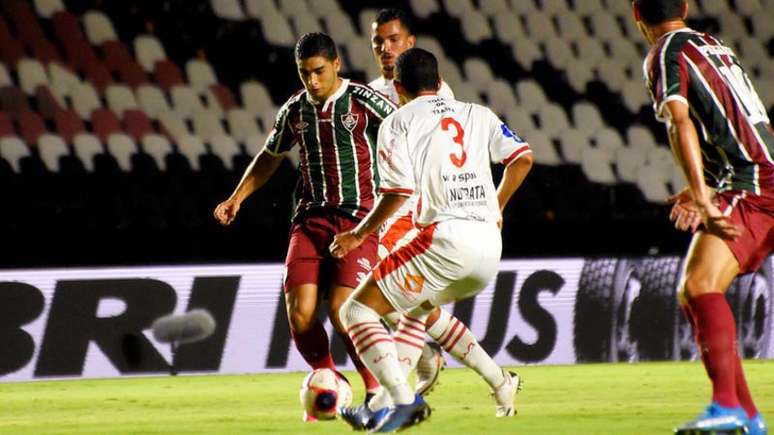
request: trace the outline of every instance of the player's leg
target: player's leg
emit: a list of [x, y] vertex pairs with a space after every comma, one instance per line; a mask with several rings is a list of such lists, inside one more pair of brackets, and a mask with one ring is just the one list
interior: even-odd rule
[[746, 425], [747, 415], [741, 407], [737, 393], [737, 361], [736, 328], [733, 314], [725, 298], [724, 293], [738, 273], [739, 263], [726, 242], [718, 237], [704, 232], [699, 232], [694, 237], [689, 249], [679, 289], [679, 299], [686, 302], [692, 315], [695, 334], [704, 366], [712, 384], [712, 403], [700, 417], [686, 425], [682, 429], [688, 429], [701, 421], [718, 422], [718, 429], [731, 428], [740, 422]]
[[330, 290], [329, 301], [329, 317], [336, 331], [338, 332], [346, 346], [348, 353], [363, 381], [366, 391], [366, 403], [370, 401], [373, 396], [378, 393], [381, 387], [379, 382], [361, 360], [345, 328], [340, 319], [339, 313], [343, 304], [352, 293], [354, 288], [341, 286], [335, 286]]
[[331, 356], [327, 333], [316, 315], [318, 289], [316, 284], [301, 284], [288, 289], [285, 295], [287, 312], [290, 329], [294, 342], [299, 352], [307, 363], [313, 368], [328, 368], [335, 369], [335, 364]]

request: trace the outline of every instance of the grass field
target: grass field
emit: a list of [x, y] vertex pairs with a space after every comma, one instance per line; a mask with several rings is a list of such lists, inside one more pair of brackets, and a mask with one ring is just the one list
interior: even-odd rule
[[[0, 384], [0, 434], [53, 434], [64, 433], [121, 434], [250, 433], [293, 434], [348, 433], [350, 428], [340, 421], [304, 424], [300, 421], [301, 409], [298, 400], [298, 391], [304, 373], [232, 376], [193, 376]], [[524, 390], [517, 397], [518, 416], [510, 419], [494, 419], [494, 407], [485, 385], [473, 372], [461, 369], [447, 370], [442, 374], [441, 383], [427, 398], [434, 410], [430, 420], [408, 432], [419, 434], [668, 434], [674, 425], [694, 416], [708, 399], [709, 387], [700, 363], [641, 363], [562, 366], [528, 366], [515, 368], [525, 380]], [[764, 416], [774, 419], [774, 362], [749, 361], [745, 366], [753, 393]], [[362, 396], [359, 379], [351, 373], [357, 400]]]

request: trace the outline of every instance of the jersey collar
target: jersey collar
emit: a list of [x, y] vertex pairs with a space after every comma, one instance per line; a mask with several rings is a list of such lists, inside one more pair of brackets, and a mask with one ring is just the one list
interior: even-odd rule
[[[345, 93], [348, 87], [350, 80], [345, 78], [342, 78], [341, 84], [333, 94], [327, 98], [322, 107], [322, 112], [324, 112], [328, 109], [329, 105], [336, 101], [340, 97]], [[306, 97], [308, 102], [316, 106], [316, 103], [307, 92]]]

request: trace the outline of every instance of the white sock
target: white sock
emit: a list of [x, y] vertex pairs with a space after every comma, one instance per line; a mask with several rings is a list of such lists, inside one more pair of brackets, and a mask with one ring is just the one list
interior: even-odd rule
[[374, 310], [350, 297], [343, 305], [340, 311], [340, 317], [362, 361], [388, 392], [395, 404], [409, 404], [414, 402], [414, 395], [398, 362], [398, 352], [392, 337], [380, 322], [380, 317]]
[[401, 317], [400, 313], [396, 311], [394, 311], [382, 317], [388, 325], [393, 331], [397, 329], [397, 325]]
[[427, 316], [417, 318], [412, 316], [402, 315], [398, 323], [397, 328], [394, 334], [394, 339], [398, 354], [398, 360], [405, 376], [407, 376], [416, 366], [426, 345], [425, 340], [426, 335], [424, 321]]
[[503, 371], [481, 347], [472, 333], [463, 323], [442, 308], [439, 319], [426, 331], [438, 344], [458, 361], [475, 371], [494, 389], [502, 383], [504, 379]]

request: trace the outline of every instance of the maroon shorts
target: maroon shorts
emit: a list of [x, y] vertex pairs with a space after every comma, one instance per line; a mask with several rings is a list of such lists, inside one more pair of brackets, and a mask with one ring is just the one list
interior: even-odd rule
[[286, 292], [302, 284], [316, 284], [326, 291], [329, 284], [355, 288], [377, 262], [378, 239], [376, 235], [369, 236], [360, 246], [341, 259], [334, 259], [328, 251], [335, 235], [355, 227], [359, 223], [356, 219], [335, 211], [325, 210], [318, 210], [305, 215], [291, 225], [289, 245], [285, 263], [286, 271], [284, 286]]
[[774, 249], [774, 192], [767, 192], [757, 195], [747, 191], [727, 191], [717, 195], [718, 206], [721, 212], [728, 216], [731, 222], [743, 228], [742, 235], [735, 240], [726, 240], [727, 244], [739, 263], [741, 274], [753, 272], [759, 269], [765, 259]]

